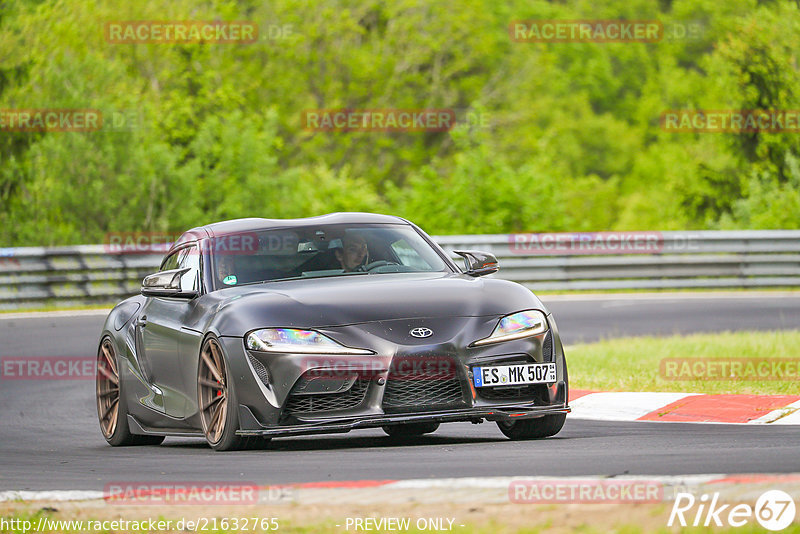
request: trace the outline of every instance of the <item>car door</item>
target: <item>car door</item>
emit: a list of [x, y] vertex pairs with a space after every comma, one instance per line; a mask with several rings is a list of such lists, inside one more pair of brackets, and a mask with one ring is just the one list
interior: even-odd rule
[[[161, 393], [164, 413], [173, 417], [184, 418], [187, 405], [187, 392], [191, 390], [185, 382], [179, 348], [184, 342], [186, 337], [198, 337], [199, 333], [190, 331], [185, 328], [186, 319], [194, 309], [197, 299], [170, 297], [148, 297], [144, 305], [137, 327], [141, 344], [140, 350], [147, 369], [147, 378]], [[201, 291], [199, 250], [196, 244], [191, 244], [176, 251], [162, 262], [161, 270], [189, 268], [181, 278], [181, 289], [185, 291]]]

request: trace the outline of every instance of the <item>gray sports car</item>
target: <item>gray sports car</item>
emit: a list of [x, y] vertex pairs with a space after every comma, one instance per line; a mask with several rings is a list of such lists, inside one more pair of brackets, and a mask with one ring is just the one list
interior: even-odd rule
[[398, 217], [361, 213], [339, 213], [296, 220], [242, 219], [212, 224], [186, 231], [168, 251], [157, 273], [145, 277], [140, 294], [120, 302], [108, 315], [99, 343], [96, 389], [97, 407], [102, 433], [110, 445], [158, 444], [167, 436], [203, 436], [216, 451], [260, 446], [274, 437], [381, 427], [391, 437], [408, 437], [433, 432], [444, 422], [492, 420], [511, 439], [543, 438], [560, 432], [568, 410], [568, 370], [554, 319], [535, 295], [517, 283], [482, 277], [498, 270], [495, 256], [475, 251], [454, 251], [465, 259], [463, 270], [419, 227]]

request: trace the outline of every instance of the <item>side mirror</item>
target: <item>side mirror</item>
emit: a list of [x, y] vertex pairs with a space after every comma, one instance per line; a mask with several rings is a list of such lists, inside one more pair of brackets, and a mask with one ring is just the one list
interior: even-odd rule
[[479, 251], [469, 250], [455, 250], [454, 253], [463, 256], [466, 270], [463, 273], [474, 277], [478, 277], [497, 272], [499, 268], [497, 259], [493, 254]]
[[156, 297], [164, 297], [193, 298], [198, 295], [198, 291], [181, 291], [181, 277], [192, 269], [188, 268], [167, 270], [152, 274], [144, 278], [141, 289], [141, 294], [145, 296]]

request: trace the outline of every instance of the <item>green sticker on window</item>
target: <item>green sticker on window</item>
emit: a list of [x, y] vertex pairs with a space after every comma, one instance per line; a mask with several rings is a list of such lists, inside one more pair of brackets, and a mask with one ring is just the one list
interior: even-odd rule
[[223, 283], [227, 285], [236, 285], [237, 283], [237, 277], [234, 275], [228, 275], [230, 276], [226, 276], [223, 280]]

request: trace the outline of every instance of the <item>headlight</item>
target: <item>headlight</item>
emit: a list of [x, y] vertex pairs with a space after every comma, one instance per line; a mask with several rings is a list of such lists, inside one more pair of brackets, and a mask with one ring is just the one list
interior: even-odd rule
[[517, 339], [544, 333], [548, 328], [546, 318], [542, 312], [534, 310], [530, 310], [512, 314], [502, 318], [490, 336], [474, 342], [472, 345], [475, 346]]
[[297, 353], [366, 355], [375, 353], [368, 350], [347, 347], [320, 333], [312, 330], [308, 330], [281, 328], [269, 328], [251, 332], [246, 337], [246, 347], [251, 350], [266, 352]]

